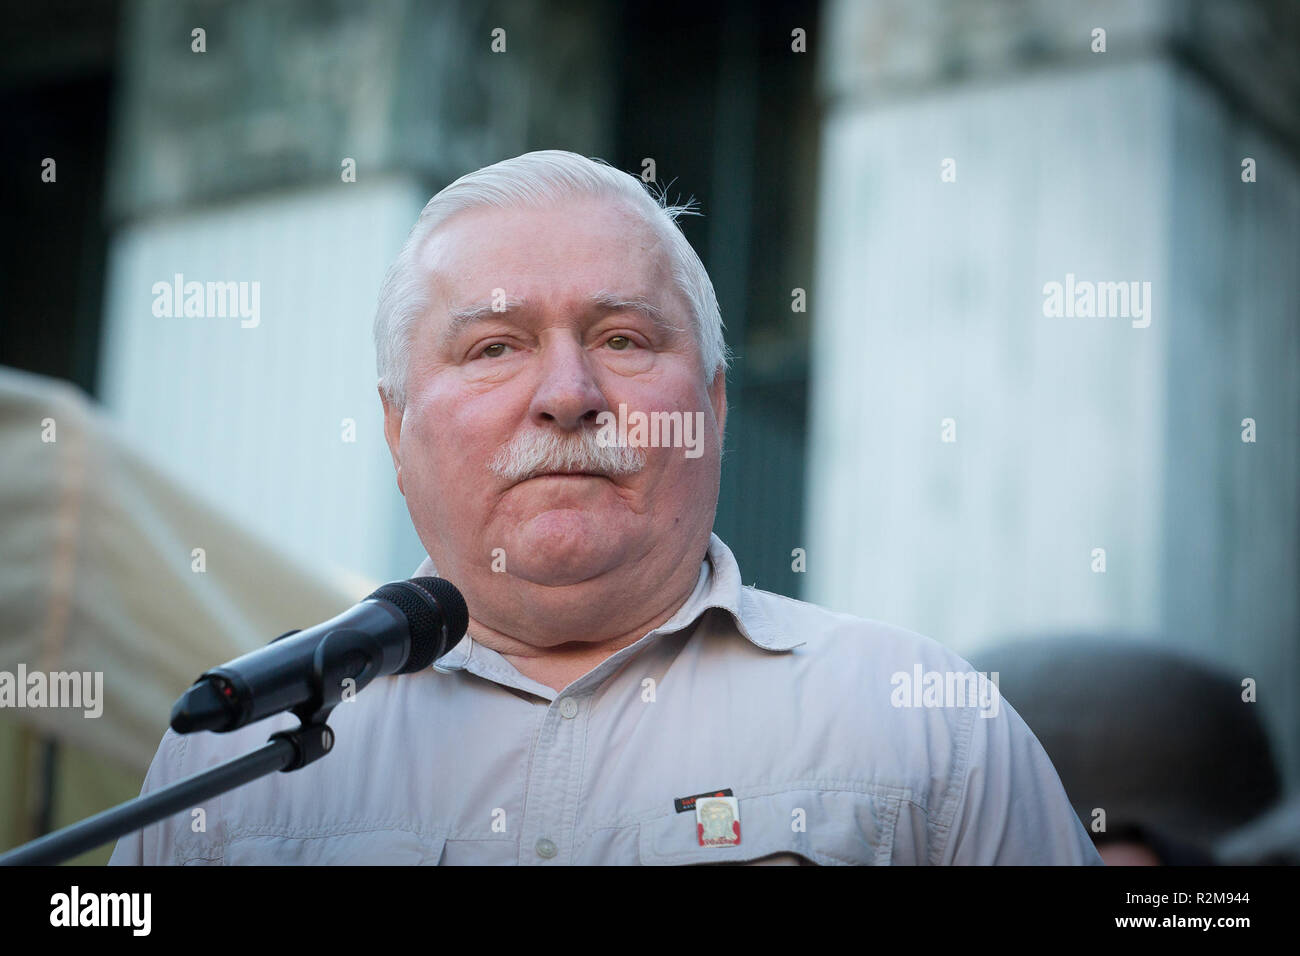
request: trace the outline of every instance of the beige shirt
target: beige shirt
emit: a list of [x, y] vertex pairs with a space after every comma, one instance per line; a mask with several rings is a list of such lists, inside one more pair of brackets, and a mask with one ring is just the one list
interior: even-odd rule
[[[693, 594], [672, 618], [558, 692], [522, 675], [499, 654], [466, 637], [425, 672], [378, 679], [332, 713], [336, 748], [299, 772], [272, 774], [118, 841], [112, 864], [679, 864], [755, 862], [842, 864], [1096, 864], [1101, 862], [1037, 739], [997, 691], [961, 698], [960, 687], [975, 685], [969, 664], [930, 638], [743, 586], [731, 551], [714, 534]], [[165, 735], [143, 786], [146, 792], [250, 751], [297, 719], [283, 714], [228, 734]], [[731, 789], [739, 819], [724, 845], [703, 845], [696, 810], [678, 811], [674, 799]], [[415, 576], [433, 573], [427, 559]]]

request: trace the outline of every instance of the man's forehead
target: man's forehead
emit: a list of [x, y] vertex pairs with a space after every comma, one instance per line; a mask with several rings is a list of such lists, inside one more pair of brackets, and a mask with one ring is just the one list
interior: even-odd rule
[[[513, 208], [475, 207], [454, 214], [428, 237], [420, 258], [431, 279], [432, 314], [447, 317], [446, 339], [478, 319], [510, 315], [522, 317], [552, 310], [577, 315], [629, 310], [639, 312], [666, 329], [680, 330], [681, 301], [672, 278], [666, 245], [638, 215], [612, 201], [579, 199], [582, 209], [557, 206]], [[501, 217], [526, 216], [532, 228], [514, 228], [520, 221], [503, 222]], [[585, 244], [585, 256], [573, 256], [567, 243]], [[593, 220], [592, 207], [607, 215]]]
[[497, 314], [518, 314], [535, 313], [557, 308], [578, 313], [600, 313], [614, 311], [639, 311], [654, 319], [667, 319], [666, 310], [659, 304], [653, 291], [642, 292], [605, 289], [590, 291], [570, 289], [546, 295], [506, 295], [503, 290], [493, 290], [501, 295], [475, 296], [447, 301], [445, 312], [451, 316], [474, 316], [486, 311]]
[[502, 266], [502, 258], [518, 252], [520, 263], [534, 262], [540, 257], [568, 254], [569, 248], [607, 253], [607, 258], [627, 265], [626, 254], [633, 250], [640, 261], [654, 265], [668, 253], [662, 231], [622, 200], [600, 197], [576, 196], [566, 201], [553, 200], [536, 205], [500, 206], [470, 206], [454, 213], [428, 233], [419, 257], [425, 266], [445, 268], [448, 273], [471, 269], [482, 260], [490, 260], [492, 265]]

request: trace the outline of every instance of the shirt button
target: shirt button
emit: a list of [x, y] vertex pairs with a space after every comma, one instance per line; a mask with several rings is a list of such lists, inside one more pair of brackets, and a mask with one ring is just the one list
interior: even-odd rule
[[553, 841], [546, 838], [540, 838], [537, 842], [535, 848], [538, 855], [543, 858], [549, 859], [554, 857], [557, 853], [557, 848]]
[[560, 712], [563, 717], [571, 719], [577, 715], [579, 708], [577, 701], [572, 698], [564, 698], [560, 704]]

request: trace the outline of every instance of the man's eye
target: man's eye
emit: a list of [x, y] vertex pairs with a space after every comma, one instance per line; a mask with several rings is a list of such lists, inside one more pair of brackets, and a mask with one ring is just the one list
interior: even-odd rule
[[619, 351], [626, 350], [629, 346], [633, 344], [631, 339], [625, 336], [619, 335], [611, 337], [606, 344], [612, 348]]
[[480, 355], [485, 357], [492, 358], [500, 357], [508, 346], [503, 343], [493, 343], [483, 349]]

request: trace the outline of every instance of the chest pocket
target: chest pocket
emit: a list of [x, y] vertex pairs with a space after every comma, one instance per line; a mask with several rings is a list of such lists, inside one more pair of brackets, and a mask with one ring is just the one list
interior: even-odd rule
[[803, 862], [821, 865], [886, 865], [891, 861], [895, 828], [905, 791], [890, 787], [870, 787], [859, 790], [807, 788], [778, 789], [758, 794], [737, 791], [741, 841], [734, 846], [700, 847], [694, 812], [666, 814], [641, 823], [639, 838], [640, 863], [650, 865], [682, 865], [714, 863]]
[[443, 852], [444, 838], [438, 834], [421, 833], [413, 830], [381, 827], [363, 830], [312, 833], [248, 830], [234, 833], [222, 847], [195, 858], [192, 851], [183, 862], [192, 865], [437, 865]]

